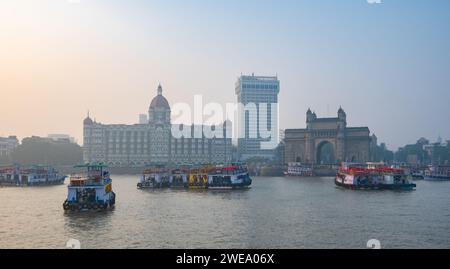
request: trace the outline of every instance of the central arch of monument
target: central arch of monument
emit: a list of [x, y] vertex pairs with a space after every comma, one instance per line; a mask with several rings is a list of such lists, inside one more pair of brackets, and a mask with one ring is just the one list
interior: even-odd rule
[[331, 142], [328, 140], [325, 140], [318, 142], [314, 150], [316, 154], [315, 153], [316, 159], [315, 158], [316, 164], [335, 164], [336, 162], [336, 149], [335, 142]]

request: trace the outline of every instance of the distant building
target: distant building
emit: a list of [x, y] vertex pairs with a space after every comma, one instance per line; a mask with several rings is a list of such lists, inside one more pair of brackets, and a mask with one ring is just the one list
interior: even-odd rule
[[148, 118], [146, 114], [140, 114], [139, 117], [139, 124], [148, 124]]
[[280, 142], [284, 141], [285, 137], [285, 131], [284, 129], [280, 129], [279, 132], [279, 140]]
[[414, 144], [409, 144], [399, 148], [395, 155], [395, 162], [403, 162], [414, 165], [427, 165], [431, 164], [438, 165], [449, 165], [450, 161], [450, 147], [448, 143], [443, 142], [443, 138], [438, 138], [436, 143], [430, 143], [430, 140], [425, 138], [421, 138]]
[[19, 142], [16, 136], [11, 136], [7, 137], [0, 137], [0, 157], [9, 157], [16, 147], [18, 146]]
[[54, 141], [64, 141], [62, 140], [68, 141], [72, 143], [76, 143], [76, 142], [75, 138], [70, 136], [71, 135], [63, 134], [50, 134], [46, 137]]
[[347, 127], [347, 121], [346, 114], [341, 107], [338, 112], [338, 117], [334, 118], [319, 118], [309, 108], [306, 115], [306, 129], [291, 129], [285, 130], [285, 163], [296, 162], [318, 164], [334, 164], [342, 161], [353, 162], [366, 162], [370, 160], [370, 145], [371, 141], [370, 132], [368, 127]]
[[[278, 104], [278, 96], [280, 89], [280, 82], [277, 77], [257, 76], [252, 75], [250, 76], [241, 76], [236, 83], [235, 88], [235, 92], [237, 96], [237, 103], [246, 106], [254, 103], [256, 107], [256, 111], [246, 110], [239, 110], [238, 116], [239, 120], [238, 125], [238, 155], [241, 160], [245, 160], [254, 157], [259, 157], [273, 159], [276, 153], [276, 148], [279, 142], [278, 117], [278, 110], [273, 110], [271, 104]], [[261, 130], [274, 130], [274, 137], [268, 139], [261, 136]], [[261, 118], [266, 120], [266, 122], [260, 122]], [[265, 109], [266, 113], [262, 113]]]
[[408, 154], [406, 160], [407, 164], [414, 165], [418, 165], [419, 163], [418, 155], [416, 154]]
[[430, 144], [430, 141], [427, 139], [423, 137], [419, 139], [416, 144], [419, 145], [426, 145]]
[[[214, 128], [209, 126], [179, 125], [171, 125], [171, 110], [168, 101], [162, 94], [161, 84], [157, 90], [157, 94], [151, 102], [148, 112], [148, 122], [133, 125], [115, 124], [102, 124], [94, 121], [88, 116], [84, 121], [84, 154], [83, 158], [85, 162], [102, 162], [114, 167], [139, 167], [151, 165], [190, 164], [221, 164], [231, 162], [232, 154], [232, 146], [231, 133], [227, 134], [225, 130], [229, 124], [224, 123], [223, 126], [214, 126], [223, 130], [222, 137], [207, 138], [204, 133], [205, 128]], [[174, 137], [171, 130], [188, 130], [189, 136]]]

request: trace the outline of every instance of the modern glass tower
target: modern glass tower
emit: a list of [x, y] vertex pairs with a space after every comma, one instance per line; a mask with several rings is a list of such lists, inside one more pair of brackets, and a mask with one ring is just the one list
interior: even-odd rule
[[253, 74], [250, 76], [240, 76], [235, 86], [235, 90], [240, 108], [238, 111], [238, 155], [241, 160], [246, 160], [253, 157], [260, 157], [273, 159], [275, 156], [275, 150], [279, 141], [278, 108], [278, 95], [280, 88], [280, 82], [276, 76], [256, 76]]

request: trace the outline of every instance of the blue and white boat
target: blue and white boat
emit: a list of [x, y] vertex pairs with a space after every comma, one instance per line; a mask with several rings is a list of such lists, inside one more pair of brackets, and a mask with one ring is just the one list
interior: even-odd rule
[[239, 163], [235, 163], [230, 166], [217, 166], [209, 169], [208, 178], [208, 189], [242, 189], [249, 188], [252, 183], [252, 180], [249, 175], [246, 165]]
[[67, 176], [61, 175], [60, 176], [57, 170], [49, 166], [41, 166], [35, 165], [27, 168], [23, 168], [18, 165], [0, 168], [0, 184], [4, 185], [21, 186], [39, 186], [52, 185], [63, 184], [66, 177]]
[[76, 166], [74, 167], [86, 169], [86, 172], [80, 174], [70, 175], [70, 182], [68, 186], [68, 195], [63, 205], [64, 211], [96, 211], [109, 209], [114, 207], [116, 195], [112, 190], [112, 180], [105, 164], [100, 163], [98, 164], [88, 164]]
[[170, 187], [171, 175], [170, 170], [165, 168], [161, 168], [157, 167], [159, 168], [149, 168], [144, 170], [140, 179], [137, 185], [137, 188], [142, 189], [155, 189], [168, 188]]

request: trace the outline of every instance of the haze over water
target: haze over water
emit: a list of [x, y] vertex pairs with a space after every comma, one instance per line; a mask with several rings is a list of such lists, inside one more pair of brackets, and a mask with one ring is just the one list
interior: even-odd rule
[[166, 96], [171, 103], [186, 102], [192, 105], [194, 94], [202, 94], [207, 102], [235, 102], [234, 84], [239, 74], [278, 75], [281, 82], [280, 101], [280, 127], [284, 129], [305, 127], [305, 111], [310, 107], [317, 112], [319, 117], [333, 116], [341, 104], [348, 113], [349, 126], [367, 126], [392, 150], [423, 137], [434, 140], [440, 135], [445, 139], [450, 139], [450, 127], [446, 123], [449, 115], [450, 83], [450, 28], [450, 1], [384, 0], [379, 4], [369, 4], [367, 0], [340, 1], [254, 0], [227, 0], [220, 1], [198, 0], [123, 1], [113, 0], [0, 0], [0, 90], [3, 102], [0, 108], [0, 136], [16, 135], [20, 138], [33, 135], [45, 136], [50, 133], [67, 133], [77, 138], [82, 144], [82, 121], [89, 109], [94, 118], [104, 123], [138, 123], [138, 114], [146, 112], [159, 81], [164, 87]]
[[450, 248], [450, 215], [449, 202], [450, 182], [433, 182], [417, 181], [417, 191], [407, 192], [377, 191], [351, 191], [335, 187], [332, 178], [254, 178], [252, 188], [245, 191], [184, 191], [170, 190], [144, 191], [135, 189], [138, 176], [113, 176], [113, 187], [117, 195], [116, 208], [112, 211], [99, 214], [85, 213], [65, 214], [62, 208], [67, 189], [65, 185], [48, 187], [26, 188], [5, 187], [0, 189], [0, 248], [63, 248], [70, 238], [80, 239], [82, 248], [296, 248], [365, 248], [368, 239], [379, 239], [383, 248]]

